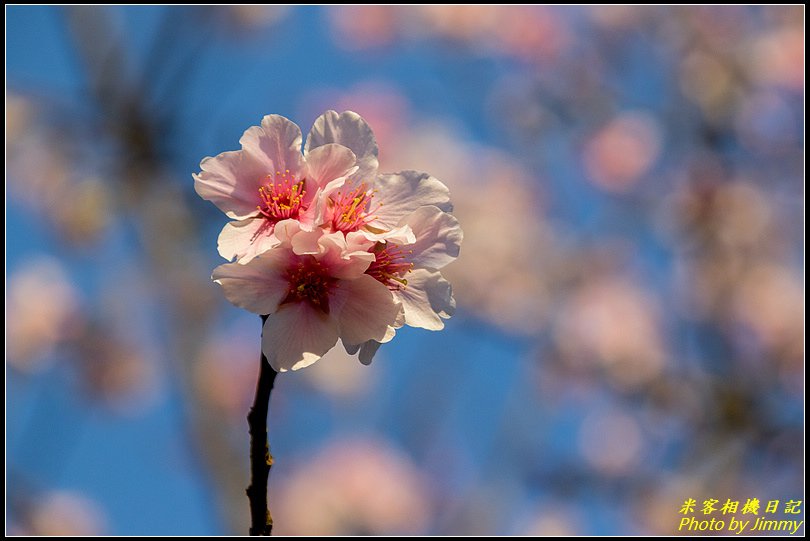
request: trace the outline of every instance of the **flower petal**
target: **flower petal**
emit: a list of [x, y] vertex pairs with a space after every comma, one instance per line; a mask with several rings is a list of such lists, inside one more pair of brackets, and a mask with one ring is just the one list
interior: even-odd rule
[[361, 230], [346, 234], [347, 242], [351, 245], [352, 243], [359, 244], [358, 236], [372, 243], [381, 242], [392, 242], [401, 245], [407, 244], [409, 245], [415, 243], [417, 239], [412, 229], [407, 223], [391, 230], [377, 233], [365, 230]]
[[263, 218], [253, 218], [248, 220], [228, 222], [223, 228], [218, 238], [218, 250], [221, 256], [231, 262], [235, 257], [240, 264], [246, 264], [260, 254], [277, 246], [281, 242], [274, 233], [273, 226]]
[[382, 343], [375, 341], [371, 340], [364, 343], [360, 348], [359, 359], [362, 364], [366, 365], [370, 365], [376, 353], [380, 347]]
[[288, 262], [289, 254], [280, 250], [271, 250], [259, 258], [254, 259], [246, 264], [230, 263], [221, 265], [214, 269], [212, 276], [213, 281], [222, 286], [225, 296], [232, 304], [261, 315], [268, 314], [276, 311], [279, 305], [288, 293], [289, 285], [284, 275], [285, 268]]
[[370, 223], [376, 227], [380, 226], [384, 229], [390, 229], [397, 225], [400, 220], [422, 206], [433, 205], [446, 212], [450, 212], [452, 208], [449, 191], [443, 183], [426, 173], [415, 171], [403, 171], [398, 173], [378, 175], [375, 184], [376, 194], [375, 199], [383, 203], [375, 213], [376, 219]]
[[384, 337], [379, 342], [384, 343], [390, 342], [394, 338], [396, 334], [397, 326], [400, 327], [405, 323], [400, 324], [399, 321], [402, 316], [402, 312], [397, 316], [397, 320], [393, 326], [389, 326]]
[[357, 353], [362, 345], [363, 344], [350, 344], [344, 340], [343, 341], [344, 347], [346, 351], [349, 355], [353, 355]]
[[463, 235], [457, 219], [453, 216], [434, 206], [426, 206], [418, 209], [401, 220], [400, 224], [410, 226], [416, 238], [415, 242], [407, 247], [413, 252], [409, 260], [418, 268], [440, 269], [448, 264], [458, 257]]
[[407, 285], [401, 289], [396, 291], [395, 295], [402, 304], [406, 324], [413, 327], [418, 327], [430, 330], [441, 330], [444, 326], [442, 318], [447, 319], [455, 312], [455, 301], [452, 296], [452, 286], [437, 272], [424, 269], [415, 269], [405, 276], [408, 281]]
[[302, 231], [293, 236], [291, 242], [292, 249], [295, 254], [302, 255], [306, 254], [315, 255], [319, 254], [322, 250], [322, 249], [318, 242], [323, 235], [323, 231], [320, 229], [316, 229], [312, 231]]
[[258, 189], [266, 175], [271, 173], [266, 164], [241, 151], [231, 151], [222, 153], [214, 157], [205, 157], [200, 164], [201, 172], [193, 176], [195, 183], [195, 190], [202, 198], [212, 202], [229, 217], [233, 219], [242, 219], [258, 214], [257, 207], [260, 201]]
[[305, 147], [305, 154], [308, 155], [317, 148], [330, 143], [338, 143], [354, 152], [359, 170], [351, 176], [360, 180], [371, 181], [376, 173], [378, 165], [378, 147], [372, 130], [363, 118], [355, 112], [345, 111], [339, 114], [331, 109], [316, 119], [308, 135]]
[[318, 241], [321, 255], [317, 256], [329, 269], [330, 275], [343, 280], [352, 280], [362, 275], [375, 260], [375, 255], [363, 249], [350, 250], [343, 233], [338, 232], [321, 235]]
[[336, 344], [338, 337], [338, 325], [335, 319], [304, 302], [283, 304], [276, 313], [269, 315], [263, 327], [262, 340], [262, 351], [274, 369], [279, 372], [303, 368], [312, 364], [318, 360]]
[[290, 175], [298, 179], [306, 177], [306, 164], [301, 153], [302, 135], [299, 127], [287, 118], [279, 115], [266, 115], [262, 120], [261, 126], [254, 126], [245, 131], [240, 140], [243, 151], [258, 161], [262, 162], [269, 171], [265, 174], [283, 173], [289, 169]]
[[285, 219], [276, 223], [273, 231], [276, 238], [282, 243], [290, 243], [293, 237], [302, 229], [301, 224], [298, 220], [292, 219]]
[[345, 235], [346, 241], [347, 251], [351, 252], [354, 251], [369, 251], [377, 241], [376, 239], [368, 239], [369, 235], [373, 236], [375, 234], [361, 230], [359, 231], [350, 232]]
[[344, 280], [339, 283], [339, 288], [330, 301], [331, 306], [335, 308], [340, 326], [340, 336], [344, 343], [358, 344], [371, 340], [383, 340], [388, 332], [388, 327], [394, 323], [401, 308], [387, 288], [369, 275], [363, 275], [353, 280]]
[[396, 336], [396, 328], [392, 326], [389, 326], [383, 339], [379, 341], [373, 340], [366, 341], [362, 344], [350, 344], [343, 340], [344, 348], [349, 355], [353, 355], [360, 351], [359, 359], [362, 363], [367, 365], [370, 364], [374, 356], [382, 343], [390, 342]]
[[[345, 177], [356, 172], [356, 156], [349, 148], [336, 143], [330, 143], [315, 148], [307, 154], [308, 174], [308, 180], [312, 180], [318, 188], [324, 188], [334, 180]], [[308, 190], [315, 188], [308, 186]]]

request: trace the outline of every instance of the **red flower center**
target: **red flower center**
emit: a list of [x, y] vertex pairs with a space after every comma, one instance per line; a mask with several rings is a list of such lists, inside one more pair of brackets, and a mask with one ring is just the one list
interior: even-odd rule
[[337, 279], [329, 275], [326, 268], [312, 256], [299, 256], [296, 261], [287, 271], [287, 278], [289, 286], [288, 293], [283, 303], [294, 302], [307, 302], [314, 308], [320, 309], [325, 313], [329, 314], [329, 295], [337, 285]]

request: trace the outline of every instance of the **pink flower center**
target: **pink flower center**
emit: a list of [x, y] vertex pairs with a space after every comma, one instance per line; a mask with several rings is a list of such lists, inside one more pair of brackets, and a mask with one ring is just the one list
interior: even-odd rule
[[407, 257], [413, 252], [410, 250], [404, 250], [400, 247], [389, 243], [377, 243], [373, 249], [375, 256], [375, 260], [365, 272], [392, 290], [399, 290], [406, 286], [408, 282], [404, 277], [413, 267], [413, 263], [408, 262]]
[[265, 218], [273, 223], [286, 219], [298, 217], [300, 211], [305, 210], [304, 198], [306, 194], [305, 185], [305, 179], [296, 180], [287, 169], [285, 172], [275, 172], [275, 179], [271, 174], [264, 178], [268, 182], [258, 189], [261, 205], [257, 206], [258, 210]]
[[326, 268], [312, 256], [300, 256], [294, 265], [289, 268], [286, 274], [289, 286], [288, 293], [283, 303], [294, 302], [307, 302], [314, 308], [319, 309], [328, 314], [329, 310], [329, 295], [337, 285], [337, 279], [329, 275]]
[[[332, 213], [331, 224], [333, 231], [341, 231], [345, 233], [356, 231], [375, 218], [370, 214], [375, 210], [371, 209], [374, 192], [366, 188], [365, 184], [361, 184], [357, 187], [348, 191], [339, 191], [331, 197], [331, 207]], [[383, 204], [379, 203], [377, 208]]]

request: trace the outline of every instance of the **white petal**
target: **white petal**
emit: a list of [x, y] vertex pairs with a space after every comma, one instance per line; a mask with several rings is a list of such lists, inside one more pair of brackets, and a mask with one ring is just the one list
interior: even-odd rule
[[449, 283], [438, 272], [421, 269], [415, 269], [406, 275], [407, 285], [394, 293], [397, 298], [402, 304], [406, 325], [423, 328], [430, 330], [441, 330], [444, 326], [442, 318], [447, 319], [455, 312], [455, 301], [452, 296], [452, 289]]
[[229, 217], [233, 219], [243, 219], [257, 214], [260, 201], [258, 189], [263, 183], [265, 177], [272, 172], [262, 160], [258, 160], [242, 151], [228, 151], [220, 154], [215, 157], [205, 157], [200, 164], [201, 172], [193, 176], [195, 183], [195, 190], [202, 198], [212, 202]]
[[432, 205], [437, 207], [446, 212], [450, 212], [452, 208], [449, 191], [443, 183], [426, 173], [414, 171], [403, 171], [399, 173], [378, 175], [375, 184], [376, 193], [375, 200], [383, 204], [375, 212], [376, 218], [371, 225], [389, 229], [397, 225], [401, 219], [423, 206]]
[[306, 156], [308, 167], [308, 180], [314, 181], [315, 186], [308, 186], [307, 190], [315, 187], [324, 188], [335, 180], [347, 177], [357, 171], [355, 154], [347, 147], [334, 143], [330, 143], [313, 149]]
[[324, 199], [335, 192], [346, 184], [346, 178], [340, 177], [336, 179], [331, 181], [325, 185], [321, 194]]
[[426, 206], [418, 209], [402, 219], [400, 223], [411, 227], [416, 238], [415, 242], [407, 248], [413, 252], [409, 259], [417, 268], [441, 269], [458, 257], [463, 236], [462, 231], [456, 218], [434, 206]]
[[[406, 324], [404, 312], [404, 307], [398, 315], [394, 323], [388, 330], [384, 338], [381, 342], [385, 343], [391, 340], [395, 336], [396, 330], [402, 327]], [[396, 299], [401, 301], [398, 295], [394, 295]]]
[[317, 148], [330, 143], [337, 143], [353, 151], [357, 160], [358, 171], [352, 175], [352, 178], [368, 182], [372, 181], [377, 170], [378, 164], [378, 147], [372, 130], [361, 116], [351, 111], [346, 111], [339, 114], [335, 111], [329, 110], [316, 119], [307, 138], [305, 149], [307, 155]]
[[349, 242], [350, 235], [361, 235], [369, 241], [375, 242], [393, 242], [400, 245], [416, 243], [416, 237], [410, 225], [406, 224], [388, 231], [383, 231], [379, 233], [375, 233], [363, 230], [347, 234], [347, 242]]
[[255, 218], [246, 220], [229, 222], [223, 228], [218, 238], [218, 250], [221, 256], [230, 261], [236, 258], [240, 264], [245, 264], [260, 254], [277, 246], [280, 242], [274, 234], [272, 225], [263, 218]]
[[[396, 328], [403, 325], [399, 325], [399, 320], [402, 313], [401, 311], [397, 318], [397, 321], [394, 326], [389, 326], [384, 337], [379, 341], [382, 343], [386, 343], [391, 341], [395, 337], [396, 333]], [[403, 324], [404, 326], [404, 315], [403, 317]]]
[[227, 299], [235, 305], [255, 313], [263, 315], [275, 312], [279, 304], [287, 296], [289, 285], [284, 274], [289, 254], [281, 250], [271, 250], [259, 258], [254, 259], [246, 264], [230, 263], [221, 265], [214, 269], [212, 276], [213, 281], [221, 285]]
[[312, 364], [318, 360], [336, 344], [338, 337], [338, 324], [333, 318], [305, 302], [283, 304], [276, 313], [269, 315], [264, 325], [262, 336], [262, 351], [274, 369], [279, 372], [303, 368]]
[[353, 280], [342, 280], [338, 285], [338, 289], [330, 301], [330, 307], [336, 309], [340, 326], [340, 335], [344, 342], [352, 344], [359, 344], [369, 340], [382, 340], [386, 336], [389, 326], [394, 323], [401, 307], [394, 299], [390, 290], [369, 275], [363, 275]]
[[258, 161], [262, 161], [269, 170], [267, 174], [284, 173], [287, 169], [293, 177], [300, 179], [306, 176], [305, 161], [301, 153], [302, 135], [299, 127], [288, 119], [279, 115], [267, 115], [262, 120], [261, 126], [254, 126], [245, 131], [240, 139], [240, 143], [244, 151]]

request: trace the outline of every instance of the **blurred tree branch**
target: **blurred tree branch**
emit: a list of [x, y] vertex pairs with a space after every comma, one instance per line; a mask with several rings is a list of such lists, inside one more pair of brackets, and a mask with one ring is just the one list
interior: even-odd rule
[[[167, 353], [169, 373], [175, 373], [174, 383], [184, 396], [184, 413], [190, 426], [193, 443], [186, 448], [199, 452], [218, 488], [216, 492], [231, 532], [240, 531], [247, 519], [243, 498], [243, 455], [235, 450], [226, 437], [227, 420], [203, 398], [193, 384], [195, 363], [211, 323], [216, 302], [212, 296], [198, 293], [210, 291], [205, 259], [198, 247], [197, 233], [203, 226], [187, 206], [186, 191], [177, 188], [172, 170], [169, 138], [181, 112], [183, 87], [172, 83], [192, 69], [206, 42], [202, 37], [189, 41], [177, 39], [178, 33], [183, 33], [189, 18], [180, 16], [177, 7], [166, 7], [140, 77], [136, 77], [129, 46], [115, 27], [108, 8], [92, 6], [64, 7], [65, 18], [87, 78], [87, 98], [99, 116], [95, 123], [107, 142], [113, 141], [119, 152], [107, 177], [122, 184], [116, 202], [122, 216], [128, 216], [138, 229], [142, 247], [151, 266], [150, 275], [159, 279], [159, 300], [168, 308]], [[161, 101], [171, 98], [171, 106], [158, 109], [149, 102], [160, 94]], [[156, 86], [168, 80], [161, 94]]]

